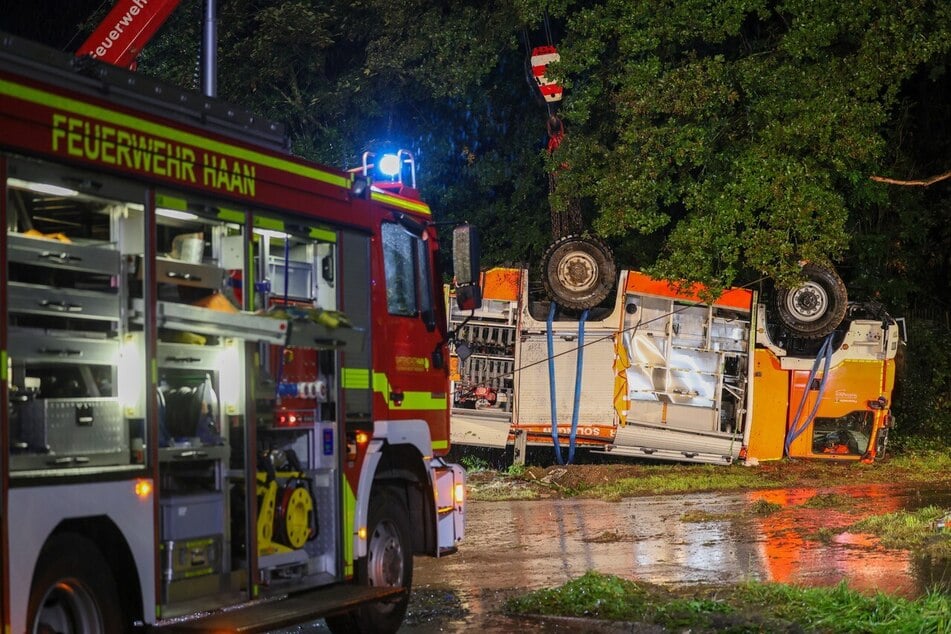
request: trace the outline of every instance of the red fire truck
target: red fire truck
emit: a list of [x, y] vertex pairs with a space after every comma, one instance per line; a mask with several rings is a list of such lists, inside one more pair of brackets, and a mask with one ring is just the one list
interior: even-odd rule
[[[323, 616], [333, 631], [395, 631], [403, 618], [411, 585], [413, 554], [439, 556], [453, 552], [464, 535], [464, 471], [444, 459], [449, 443], [447, 322], [436, 236], [429, 209], [414, 192], [412, 155], [398, 154], [396, 177], [374, 181], [372, 159], [350, 174], [291, 157], [281, 128], [230, 106], [112, 67], [67, 55], [0, 33], [0, 236], [0, 401], [0, 611], [4, 632], [117, 632], [148, 626], [175, 631], [265, 631]], [[475, 232], [464, 225], [453, 230], [458, 282], [478, 271]], [[466, 309], [479, 307], [478, 284], [459, 289]]]
[[[876, 304], [850, 302], [818, 278], [834, 279], [814, 266], [807, 270], [818, 275], [796, 288], [777, 293], [774, 310], [751, 289], [732, 288], [711, 303], [702, 303], [700, 295], [635, 271], [622, 271], [614, 284], [614, 295], [587, 311], [566, 310], [553, 301], [530, 292], [527, 270], [494, 268], [483, 275], [483, 307], [474, 313], [451, 310], [451, 326], [458, 331], [462, 354], [454, 358], [453, 444], [515, 449], [515, 460], [523, 460], [527, 446], [554, 446], [572, 456], [574, 445], [613, 456], [721, 464], [788, 457], [871, 461], [883, 451], [892, 419], [890, 409], [900, 337], [899, 322]], [[799, 321], [787, 326], [773, 312], [793, 312]], [[841, 323], [824, 319], [841, 300]], [[823, 338], [811, 336], [822, 319], [830, 330]]]

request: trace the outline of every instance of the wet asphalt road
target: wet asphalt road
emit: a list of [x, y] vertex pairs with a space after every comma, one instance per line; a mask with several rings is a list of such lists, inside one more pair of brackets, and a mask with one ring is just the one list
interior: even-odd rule
[[[441, 559], [415, 558], [414, 591], [402, 633], [422, 634], [434, 632], [531, 633], [542, 632], [591, 631], [590, 624], [536, 621], [506, 617], [500, 610], [506, 598], [540, 588], [560, 585], [591, 570], [659, 584], [731, 583], [746, 580], [776, 581], [816, 586], [834, 585], [844, 580], [855, 589], [914, 597], [936, 583], [951, 593], [951, 573], [945, 561], [939, 569], [902, 551], [884, 549], [868, 536], [845, 533], [824, 541], [808, 538], [824, 527], [838, 531], [867, 515], [917, 508], [930, 504], [951, 507], [951, 491], [932, 491], [879, 485], [826, 489], [795, 489], [632, 498], [617, 502], [579, 499], [494, 502], [473, 501], [469, 503], [465, 541], [458, 553]], [[815, 495], [849, 497], [852, 502], [828, 509], [801, 506]], [[783, 510], [762, 516], [749, 511], [758, 500], [783, 505]], [[294, 630], [301, 633], [327, 631], [320, 621]], [[685, 512], [704, 517], [703, 521], [684, 521]], [[622, 626], [601, 631], [624, 631]]]

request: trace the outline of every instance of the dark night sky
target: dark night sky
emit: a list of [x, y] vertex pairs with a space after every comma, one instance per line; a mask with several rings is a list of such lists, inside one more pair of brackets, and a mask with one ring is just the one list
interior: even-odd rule
[[79, 32], [79, 25], [88, 18], [102, 5], [111, 5], [111, 0], [3, 0], [0, 10], [0, 30], [44, 43], [59, 49], [73, 51], [81, 44], [83, 37]]

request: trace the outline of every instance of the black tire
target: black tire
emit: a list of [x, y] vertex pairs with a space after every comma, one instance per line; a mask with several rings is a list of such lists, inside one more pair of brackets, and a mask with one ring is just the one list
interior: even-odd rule
[[370, 498], [368, 530], [368, 554], [356, 562], [356, 583], [361, 585], [395, 587], [401, 586], [406, 590], [399, 599], [365, 604], [349, 613], [325, 618], [329, 629], [336, 634], [356, 634], [360, 633], [391, 634], [396, 632], [402, 623], [407, 609], [412, 582], [413, 567], [412, 546], [409, 530], [408, 512], [405, 504], [391, 491], [384, 489]]
[[791, 288], [777, 288], [776, 306], [780, 320], [787, 331], [796, 336], [813, 339], [823, 337], [836, 329], [845, 317], [848, 303], [847, 291], [844, 283], [834, 270], [808, 262], [802, 269], [805, 280], [802, 284]]
[[542, 278], [546, 294], [553, 301], [560, 306], [576, 310], [583, 310], [593, 308], [605, 300], [614, 286], [616, 273], [616, 268], [611, 250], [602, 241], [596, 238], [575, 235], [565, 237], [555, 242], [547, 249], [542, 262]]
[[123, 613], [116, 582], [102, 553], [92, 541], [80, 535], [67, 533], [53, 537], [42, 550], [33, 576], [28, 611], [28, 631], [34, 634], [60, 633], [93, 634], [110, 634], [128, 632], [131, 628]]

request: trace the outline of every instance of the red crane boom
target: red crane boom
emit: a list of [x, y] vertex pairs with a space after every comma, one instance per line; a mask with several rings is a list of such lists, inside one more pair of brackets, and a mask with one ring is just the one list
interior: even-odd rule
[[78, 56], [89, 55], [94, 58], [113, 65], [128, 68], [132, 68], [138, 55], [144, 46], [155, 34], [175, 8], [180, 4], [180, 0], [118, 0], [106, 17], [77, 51]]

